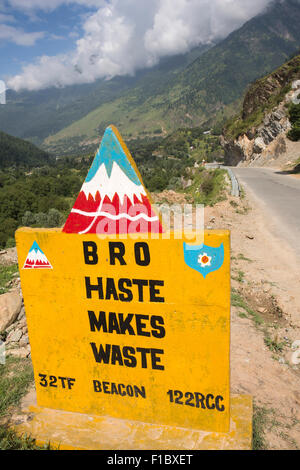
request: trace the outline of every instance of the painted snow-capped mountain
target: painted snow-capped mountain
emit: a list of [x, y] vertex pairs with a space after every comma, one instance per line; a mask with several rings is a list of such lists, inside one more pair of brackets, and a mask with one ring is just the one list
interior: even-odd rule
[[50, 263], [45, 255], [36, 242], [35, 241], [30, 249], [24, 265], [23, 269], [40, 268], [45, 268], [52, 269], [52, 267]]
[[131, 156], [126, 146], [116, 128], [110, 126], [106, 130], [99, 149], [76, 201], [63, 229], [67, 233], [78, 233], [82, 234], [89, 233], [109, 234], [140, 233], [162, 233], [162, 228], [159, 218], [152, 207], [142, 182], [138, 174]]
[[138, 181], [138, 184], [132, 181], [116, 162], [113, 162], [111, 172], [109, 177], [106, 166], [103, 162], [98, 169], [94, 177], [90, 180], [85, 182], [82, 187], [81, 191], [83, 191], [87, 199], [91, 196], [95, 200], [98, 192], [102, 201], [107, 196], [111, 202], [117, 192], [121, 204], [123, 204], [126, 195], [132, 204], [134, 203], [134, 195], [142, 203], [142, 196], [147, 196], [143, 186]]

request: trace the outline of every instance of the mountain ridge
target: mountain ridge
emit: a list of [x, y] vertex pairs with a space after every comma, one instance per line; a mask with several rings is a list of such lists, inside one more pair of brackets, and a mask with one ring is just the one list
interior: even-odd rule
[[56, 150], [73, 144], [75, 138], [81, 145], [85, 142], [91, 142], [111, 121], [118, 127], [127, 139], [143, 134], [165, 134], [181, 127], [210, 127], [233, 114], [244, 93], [245, 88], [252, 82], [280, 65], [300, 47], [300, 2], [296, 0], [275, 1], [265, 12], [247, 22], [239, 29], [230, 34], [227, 38], [199, 56], [179, 73], [171, 83], [167, 83], [165, 89], [153, 90], [152, 96], [143, 97], [144, 89], [136, 87], [121, 98], [98, 108], [70, 126], [45, 140], [45, 148]]
[[[142, 136], [165, 136], [178, 128], [187, 127], [212, 127], [220, 124], [228, 117], [234, 115], [237, 107], [240, 103], [246, 87], [253, 81], [278, 67], [300, 47], [300, 0], [274, 0], [270, 7], [263, 13], [253, 18], [220, 42], [207, 50], [200, 47], [187, 54], [167, 59], [153, 69], [139, 72], [135, 77], [117, 77], [110, 81], [56, 91], [48, 91], [53, 94], [51, 103], [47, 101], [47, 92], [39, 92], [45, 99], [42, 106], [35, 105], [37, 116], [28, 124], [15, 119], [23, 105], [16, 102], [10, 107], [0, 109], [0, 121], [5, 118], [5, 125], [18, 130], [26, 138], [41, 145], [47, 150], [57, 155], [71, 153], [84, 153], [95, 151], [99, 137], [103, 134], [106, 127], [112, 123], [118, 127], [127, 141]], [[28, 105], [26, 116], [34, 114]], [[38, 95], [26, 94], [27, 100], [32, 96], [38, 100]], [[74, 95], [74, 103], [72, 103], [72, 92], [74, 88]]]
[[[179, 55], [164, 59], [155, 67], [137, 72], [135, 76], [118, 76], [110, 80], [100, 79], [91, 84], [75, 85], [59, 88], [54, 87], [33, 92], [26, 91], [17, 93], [11, 90], [7, 92], [7, 105], [0, 108], [0, 127], [6, 132], [21, 138], [25, 138], [40, 146], [45, 138], [84, 116], [99, 106], [118, 98], [144, 80], [148, 88], [147, 93], [151, 92], [151, 86], [161, 87], [161, 77], [163, 72], [168, 77], [175, 73], [206, 50], [209, 46], [198, 46], [188, 53]], [[25, 115], [27, 118], [25, 122], [21, 117]]]
[[6, 168], [14, 166], [21, 166], [30, 168], [36, 166], [41, 166], [49, 163], [51, 158], [48, 153], [40, 149], [31, 143], [27, 141], [23, 140], [0, 131], [0, 169]]

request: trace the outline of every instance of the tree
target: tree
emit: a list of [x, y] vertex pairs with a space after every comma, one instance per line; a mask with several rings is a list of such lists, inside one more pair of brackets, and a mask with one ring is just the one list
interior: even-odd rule
[[50, 227], [59, 227], [63, 224], [64, 220], [64, 218], [62, 214], [56, 209], [53, 208], [49, 210], [47, 220], [47, 226]]
[[30, 227], [34, 225], [35, 225], [36, 221], [35, 215], [30, 211], [26, 211], [23, 217], [22, 218], [22, 222], [23, 226], [27, 226]]

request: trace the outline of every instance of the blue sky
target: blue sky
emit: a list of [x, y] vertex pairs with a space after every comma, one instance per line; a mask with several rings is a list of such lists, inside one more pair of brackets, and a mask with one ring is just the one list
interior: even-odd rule
[[55, 86], [60, 87], [73, 84], [90, 83], [100, 78], [108, 79], [118, 75], [133, 75], [137, 70], [154, 66], [163, 57], [184, 53], [201, 44], [208, 44], [227, 35], [264, 9], [272, 0], [0, 0], [0, 80], [4, 80], [9, 88], [19, 91], [24, 89], [37, 90]]
[[[82, 35], [82, 23], [86, 15], [95, 10], [77, 4], [61, 5], [53, 11], [46, 11], [35, 9], [30, 10], [24, 13], [19, 8], [17, 9], [8, 4], [2, 10], [0, 2], [0, 55], [1, 59], [0, 78], [6, 78], [9, 76], [17, 74], [23, 65], [34, 62], [37, 57], [44, 55], [54, 56], [61, 53], [67, 53], [73, 50], [76, 39]], [[1, 24], [4, 24], [14, 29], [11, 37], [1, 37]], [[14, 40], [14, 31], [20, 31], [20, 38], [17, 34], [18, 39]], [[32, 33], [38, 33], [33, 37]]]

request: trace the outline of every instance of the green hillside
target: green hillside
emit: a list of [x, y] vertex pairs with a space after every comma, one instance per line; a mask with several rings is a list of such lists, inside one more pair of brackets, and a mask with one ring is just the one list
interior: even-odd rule
[[300, 48], [300, 2], [296, 0], [289, 0], [284, 2], [277, 2], [262, 15], [257, 16], [244, 25], [241, 29], [232, 33], [228, 38], [202, 56], [187, 68], [180, 76], [178, 82], [181, 86], [182, 91], [179, 99], [172, 104], [171, 109], [177, 122], [187, 111], [195, 118], [200, 115], [204, 119], [238, 99], [242, 96], [247, 86], [258, 78], [273, 70], [284, 62]]
[[211, 126], [221, 123], [234, 113], [242, 98], [245, 89], [251, 82], [273, 70], [299, 49], [300, 43], [300, 4], [298, 0], [287, 0], [283, 2], [275, 2], [267, 12], [252, 19], [226, 39], [200, 56], [178, 73], [164, 74], [160, 70], [156, 71], [156, 79], [151, 87], [151, 81], [145, 76], [140, 79], [136, 86], [117, 98], [99, 106], [90, 113], [45, 140], [45, 147], [57, 153], [76, 150], [79, 146], [82, 151], [87, 144], [89, 151], [108, 124], [113, 123], [118, 127], [123, 135], [128, 139], [144, 135], [164, 135], [180, 127]]
[[0, 169], [14, 166], [23, 167], [29, 168], [47, 164], [50, 159], [49, 155], [44, 151], [38, 148], [29, 142], [20, 139], [9, 135], [5, 133], [0, 131]]
[[76, 85], [59, 88], [54, 87], [43, 90], [32, 92], [27, 91], [16, 93], [10, 90], [7, 93], [7, 104], [0, 107], [0, 126], [3, 131], [21, 138], [26, 138], [39, 146], [49, 135], [55, 134], [67, 126], [83, 117], [98, 107], [114, 101], [126, 95], [128, 91], [142, 84], [143, 96], [151, 96], [154, 90], [159, 90], [170, 82], [172, 78], [198, 57], [211, 46], [198, 46], [188, 53], [164, 59], [160, 64], [150, 69], [140, 71], [134, 76], [116, 77], [109, 81], [99, 80], [90, 84]]

